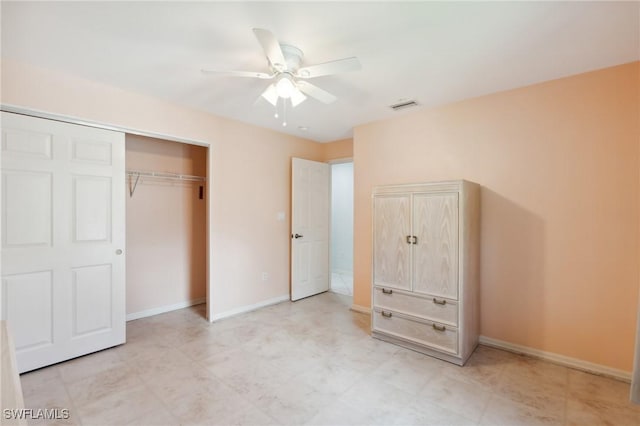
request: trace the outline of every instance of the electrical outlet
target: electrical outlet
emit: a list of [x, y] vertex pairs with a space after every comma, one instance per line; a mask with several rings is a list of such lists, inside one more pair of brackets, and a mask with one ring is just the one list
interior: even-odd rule
[[269, 277], [269, 274], [266, 272], [262, 272], [262, 281], [267, 281]]

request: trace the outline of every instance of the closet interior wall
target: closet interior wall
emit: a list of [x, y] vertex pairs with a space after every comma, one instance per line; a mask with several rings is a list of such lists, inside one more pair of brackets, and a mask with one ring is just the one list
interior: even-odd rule
[[[127, 318], [132, 319], [200, 303], [206, 302], [206, 190], [201, 191], [204, 197], [200, 200], [200, 186], [205, 186], [206, 182], [194, 182], [164, 179], [146, 178], [142, 176], [131, 197], [128, 176], [127, 178], [126, 227], [127, 295]], [[126, 170], [134, 170], [205, 176], [207, 169], [207, 148], [198, 146], [133, 135], [126, 135]]]

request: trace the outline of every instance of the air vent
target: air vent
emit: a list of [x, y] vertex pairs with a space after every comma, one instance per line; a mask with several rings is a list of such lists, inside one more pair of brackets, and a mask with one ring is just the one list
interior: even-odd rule
[[413, 100], [407, 100], [391, 105], [390, 104], [390, 108], [396, 111], [416, 106], [418, 106], [417, 102]]

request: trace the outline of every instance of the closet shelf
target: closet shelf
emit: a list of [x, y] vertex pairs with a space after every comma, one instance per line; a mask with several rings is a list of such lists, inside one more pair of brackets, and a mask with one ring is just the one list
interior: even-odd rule
[[161, 172], [137, 170], [128, 170], [126, 171], [129, 181], [129, 185], [130, 197], [133, 197], [136, 188], [141, 177], [146, 178], [172, 180], [198, 182], [206, 182], [207, 178], [202, 176]]

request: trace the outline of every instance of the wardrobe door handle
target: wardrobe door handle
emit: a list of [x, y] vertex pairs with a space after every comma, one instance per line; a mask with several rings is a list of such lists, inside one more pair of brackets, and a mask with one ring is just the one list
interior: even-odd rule
[[407, 234], [406, 239], [407, 244], [412, 244], [411, 239], [412, 238], [409, 234], [408, 236]]
[[390, 318], [392, 317], [392, 313], [390, 312], [381, 311], [381, 314], [383, 317]]
[[433, 298], [433, 303], [440, 305], [446, 305], [446, 300], [442, 300], [440, 301], [435, 298]]
[[418, 240], [417, 236], [412, 236], [412, 244], [416, 245], [418, 241]]
[[388, 290], [384, 288], [382, 290], [383, 295], [384, 294], [392, 294], [393, 292], [393, 290], [388, 289], [390, 290]]
[[432, 326], [434, 330], [438, 331], [443, 332], [447, 329], [446, 328], [445, 326], [439, 326], [435, 324], [432, 325]]

